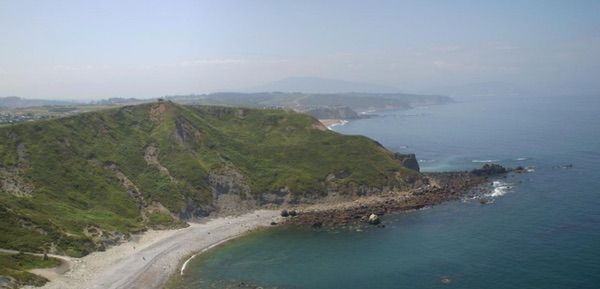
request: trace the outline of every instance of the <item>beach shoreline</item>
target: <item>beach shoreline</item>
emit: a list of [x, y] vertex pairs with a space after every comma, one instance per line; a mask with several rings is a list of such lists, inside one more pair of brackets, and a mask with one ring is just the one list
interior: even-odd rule
[[61, 274], [52, 273], [53, 269], [37, 269], [36, 273], [47, 277], [51, 281], [41, 287], [35, 287], [27, 286], [23, 288], [60, 289], [116, 289], [135, 288], [156, 289], [163, 288], [170, 277], [175, 274], [180, 272], [180, 264], [187, 257], [198, 254], [225, 242], [233, 239], [262, 226], [269, 226], [271, 222], [279, 221], [279, 211], [267, 210], [259, 210], [237, 216], [213, 218], [203, 223], [191, 223], [189, 227], [180, 229], [159, 231], [152, 230], [140, 235], [135, 236], [129, 241], [110, 248], [103, 252], [95, 252], [82, 258], [70, 258], [70, 270]]
[[344, 125], [349, 122], [347, 120], [339, 119], [319, 119], [319, 123], [320, 122], [329, 129], [331, 130], [334, 127]]
[[357, 224], [368, 225], [367, 219], [373, 214], [381, 216], [390, 213], [418, 209], [473, 194], [473, 190], [489, 182], [499, 175], [487, 175], [492, 171], [479, 171], [487, 174], [479, 175], [468, 172], [436, 173], [426, 173], [428, 185], [405, 191], [396, 191], [361, 197], [349, 197], [344, 201], [340, 199], [322, 200], [318, 203], [281, 207], [296, 211], [293, 217], [283, 218], [280, 210], [259, 210], [235, 216], [216, 217], [201, 223], [190, 223], [189, 227], [180, 229], [156, 231], [151, 230], [143, 234], [134, 236], [129, 241], [110, 248], [103, 252], [95, 252], [82, 258], [68, 258], [66, 266], [70, 269], [66, 272], [58, 272], [54, 269], [36, 269], [35, 273], [47, 278], [51, 281], [42, 287], [26, 287], [24, 288], [61, 289], [118, 289], [133, 288], [156, 289], [163, 288], [171, 277], [183, 274], [187, 263], [196, 256], [258, 228], [271, 226], [273, 222], [285, 224], [306, 225], [318, 228], [323, 227], [356, 226]]

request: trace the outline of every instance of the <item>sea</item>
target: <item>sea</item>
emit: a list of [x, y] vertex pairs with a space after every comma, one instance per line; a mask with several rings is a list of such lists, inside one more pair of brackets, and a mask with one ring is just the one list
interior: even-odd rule
[[456, 103], [415, 108], [410, 110], [379, 112], [373, 117], [352, 121], [332, 129], [342, 134], [365, 135], [374, 139], [393, 151], [416, 154], [422, 170], [426, 172], [469, 170], [487, 163], [497, 163], [510, 167], [524, 166], [528, 172], [491, 182], [485, 197], [491, 202], [483, 204], [477, 200], [467, 198], [416, 211], [383, 216], [384, 228], [325, 230], [279, 227], [255, 232], [200, 255], [189, 263], [186, 271], [171, 284], [171, 288], [246, 288], [333, 289], [451, 288], [472, 289], [481, 288], [550, 289], [600, 288], [600, 96], [543, 97], [458, 98]]

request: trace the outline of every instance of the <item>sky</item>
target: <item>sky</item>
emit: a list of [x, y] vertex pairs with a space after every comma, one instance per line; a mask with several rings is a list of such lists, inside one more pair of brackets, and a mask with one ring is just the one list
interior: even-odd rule
[[243, 90], [288, 77], [322, 77], [397, 87], [400, 91], [418, 93], [443, 93], [484, 86], [501, 90], [507, 87], [521, 92], [541, 95], [600, 94], [600, 1], [459, 1], [327, 1], [323, 0], [219, 1], [57, 1], [0, 0], [0, 96], [70, 99], [94, 99], [112, 97], [157, 97], [167, 95]]

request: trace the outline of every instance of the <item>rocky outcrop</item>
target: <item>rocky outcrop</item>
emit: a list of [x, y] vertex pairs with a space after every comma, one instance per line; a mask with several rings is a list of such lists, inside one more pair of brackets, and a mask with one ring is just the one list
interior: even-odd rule
[[193, 142], [201, 142], [203, 138], [203, 133], [188, 120], [184, 117], [181, 116], [176, 118], [175, 125], [175, 130], [173, 134], [175, 141], [181, 145], [185, 145], [186, 143]]
[[12, 168], [7, 169], [3, 168], [0, 168], [0, 192], [6, 192], [14, 196], [19, 197], [30, 197], [33, 191], [34, 186], [25, 181], [19, 174], [18, 169]]
[[414, 170], [418, 172], [420, 171], [420, 168], [417, 160], [415, 154], [405, 154], [395, 153], [394, 156], [397, 159], [402, 161], [403, 166], [409, 169]]
[[30, 166], [27, 157], [27, 152], [25, 144], [17, 140], [16, 150], [17, 160], [17, 164], [13, 166], [5, 167], [0, 166], [0, 192], [6, 192], [17, 197], [30, 197], [34, 189], [34, 186], [21, 177], [24, 171]]
[[155, 123], [160, 123], [164, 118], [164, 114], [167, 108], [166, 104], [162, 101], [160, 102], [152, 105], [150, 109], [150, 119]]
[[166, 176], [173, 182], [175, 182], [175, 178], [173, 178], [169, 172], [169, 170], [160, 163], [158, 159], [159, 151], [159, 149], [153, 144], [149, 144], [151, 145], [146, 146], [145, 151], [144, 158], [147, 164], [150, 166], [157, 168], [162, 175]]
[[493, 176], [507, 173], [508, 171], [506, 168], [498, 164], [486, 164], [481, 167], [482, 168], [471, 170], [471, 174], [478, 176]]
[[326, 205], [318, 205], [322, 209], [300, 211], [295, 218], [287, 218], [286, 222], [299, 225], [316, 227], [313, 225], [318, 223], [320, 227], [332, 228], [337, 227], [354, 227], [369, 224], [378, 224], [377, 219], [381, 222], [380, 216], [393, 212], [420, 209], [426, 206], [432, 206], [448, 200], [453, 200], [472, 193], [474, 189], [485, 190], [479, 186], [486, 183], [490, 180], [485, 176], [479, 176], [466, 172], [450, 172], [446, 173], [426, 173], [420, 174], [421, 181], [410, 190], [388, 190], [362, 198], [350, 197], [345, 200], [320, 200], [324, 204], [336, 204], [330, 207]]
[[120, 181], [122, 185], [126, 188], [127, 192], [131, 198], [135, 200], [139, 207], [142, 212], [148, 205], [143, 195], [136, 185], [122, 172], [117, 165], [111, 162], [107, 162], [105, 165], [105, 168], [113, 172]]
[[213, 171], [209, 173], [208, 180], [209, 187], [213, 195], [213, 204], [219, 214], [235, 214], [243, 211], [247, 211], [257, 207], [257, 202], [251, 194], [250, 188], [246, 183], [242, 174], [233, 168], [229, 167], [225, 167], [218, 170]]

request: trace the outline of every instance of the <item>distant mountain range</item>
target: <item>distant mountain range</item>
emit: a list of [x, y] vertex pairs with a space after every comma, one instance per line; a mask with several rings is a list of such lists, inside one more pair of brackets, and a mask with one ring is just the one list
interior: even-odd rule
[[247, 92], [292, 92], [315, 93], [347, 93], [351, 92], [374, 93], [398, 93], [400, 90], [394, 87], [368, 83], [347, 81], [343, 80], [314, 77], [291, 77], [276, 81], [260, 86], [255, 87], [247, 90]]

